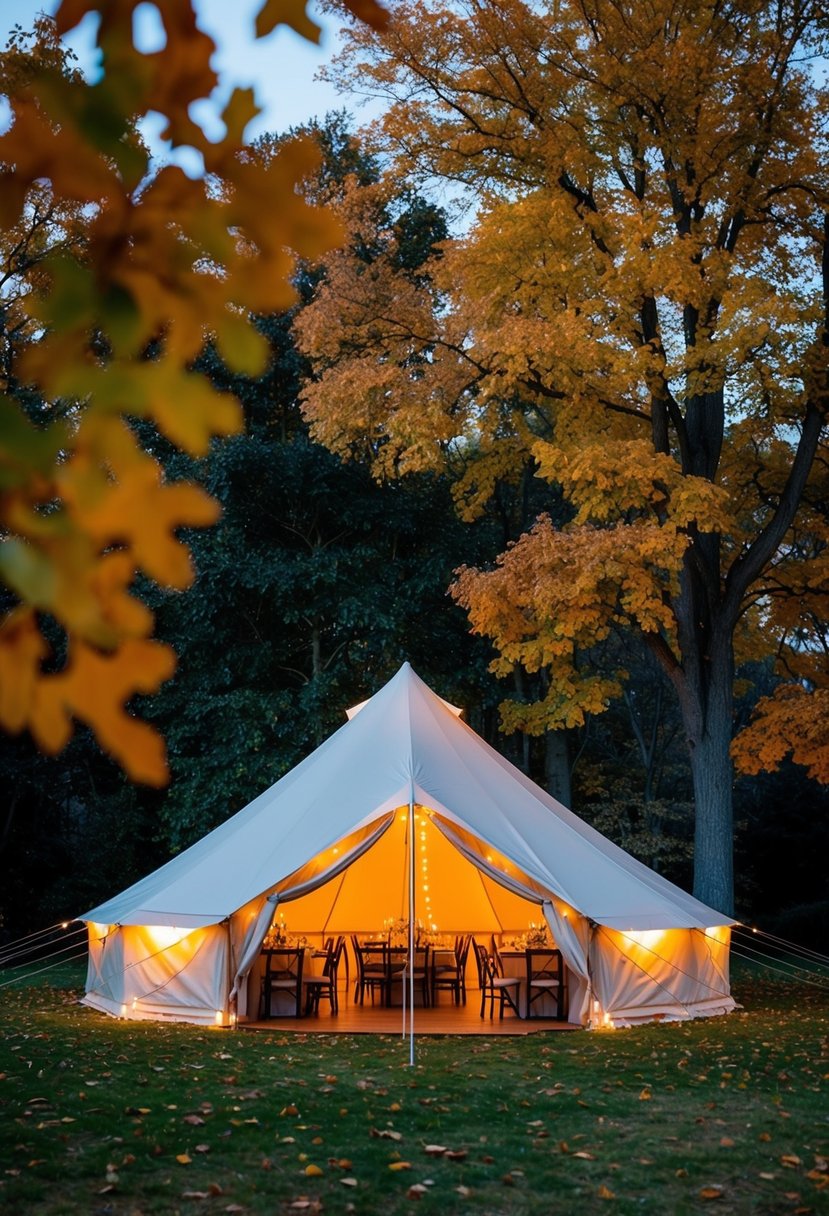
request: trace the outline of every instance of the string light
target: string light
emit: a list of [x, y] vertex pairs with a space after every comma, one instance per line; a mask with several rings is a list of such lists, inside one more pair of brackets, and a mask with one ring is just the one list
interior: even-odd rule
[[436, 932], [436, 926], [432, 918], [431, 898], [430, 889], [428, 847], [426, 827], [427, 815], [421, 815], [417, 817], [420, 821], [419, 842], [421, 874], [421, 888], [425, 914], [424, 918], [429, 931]]

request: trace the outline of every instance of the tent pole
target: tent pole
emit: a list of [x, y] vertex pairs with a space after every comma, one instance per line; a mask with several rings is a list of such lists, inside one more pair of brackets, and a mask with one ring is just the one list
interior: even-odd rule
[[412, 781], [410, 787], [409, 812], [409, 964], [409, 1036], [410, 1040], [409, 1063], [410, 1067], [414, 1067], [414, 973], [415, 951], [414, 947], [415, 939], [414, 931], [415, 911], [415, 850], [414, 789]]

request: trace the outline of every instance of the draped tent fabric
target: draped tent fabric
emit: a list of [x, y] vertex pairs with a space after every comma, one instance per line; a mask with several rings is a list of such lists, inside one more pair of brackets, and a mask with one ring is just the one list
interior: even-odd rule
[[[151, 875], [80, 917], [90, 925], [90, 965], [86, 1003], [126, 1017], [165, 1016], [223, 1024], [247, 1016], [246, 979], [277, 906], [295, 931], [311, 934], [374, 930], [391, 917], [408, 915], [405, 833], [414, 826], [418, 869], [416, 916], [446, 932], [508, 933], [526, 929], [531, 918], [548, 924], [567, 964], [572, 1021], [631, 1021], [725, 1011], [734, 1007], [728, 987], [727, 956], [730, 921], [627, 855], [540, 788], [476, 735], [459, 717], [460, 711], [434, 694], [406, 663], [378, 693], [352, 710], [348, 721], [299, 765], [214, 831]], [[642, 944], [653, 933], [662, 933], [663, 950]], [[412, 802], [417, 822], [407, 824]]]

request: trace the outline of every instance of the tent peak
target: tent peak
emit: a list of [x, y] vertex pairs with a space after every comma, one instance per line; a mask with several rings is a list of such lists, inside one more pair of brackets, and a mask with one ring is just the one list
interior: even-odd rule
[[399, 684], [405, 689], [416, 687], [424, 691], [430, 696], [434, 697], [455, 716], [459, 718], [463, 715], [463, 709], [454, 705], [440, 697], [434, 691], [416, 672], [409, 661], [405, 660], [395, 674], [379, 689], [370, 697], [345, 710], [348, 721], [353, 720], [362, 710], [378, 697]]

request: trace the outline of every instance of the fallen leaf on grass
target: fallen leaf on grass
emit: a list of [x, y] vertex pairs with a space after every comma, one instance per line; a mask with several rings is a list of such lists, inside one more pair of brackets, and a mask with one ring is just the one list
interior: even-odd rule
[[428, 1188], [421, 1183], [415, 1183], [408, 1188], [407, 1193], [407, 1198], [419, 1200], [424, 1194], [428, 1193]]
[[790, 1168], [794, 1168], [803, 1164], [801, 1158], [794, 1154], [785, 1154], [781, 1156], [780, 1160], [783, 1165]]
[[176, 1159], [181, 1165], [186, 1165], [191, 1163], [192, 1159], [187, 1153], [176, 1154]]
[[345, 1186], [353, 1188], [358, 1186], [358, 1180], [353, 1177], [347, 1177], [340, 1179], [341, 1184]]
[[652, 1100], [652, 1093], [648, 1088], [644, 1088], [639, 1095], [639, 1101], [647, 1101]]
[[615, 1193], [603, 1184], [598, 1188], [597, 1195], [599, 1199], [606, 1200], [612, 1200], [616, 1198]]
[[393, 1171], [398, 1171], [411, 1169], [411, 1163], [404, 1161], [397, 1161], [389, 1164], [388, 1168]]
[[715, 1184], [701, 1188], [698, 1193], [700, 1198], [704, 1200], [714, 1200], [722, 1198], [724, 1193], [724, 1188], [719, 1185]]
[[576, 1158], [588, 1160], [595, 1160], [594, 1155], [587, 1151], [581, 1150], [571, 1154]]
[[209, 1198], [209, 1193], [206, 1191], [186, 1191], [181, 1193], [181, 1197], [184, 1199], [188, 1199], [203, 1200]]
[[183, 1121], [188, 1124], [194, 1126], [199, 1126], [204, 1124], [205, 1122], [204, 1118], [196, 1114], [189, 1114], [183, 1117]]
[[424, 1145], [424, 1151], [427, 1155], [436, 1156], [441, 1156], [447, 1152], [447, 1148], [445, 1146], [434, 1144]]
[[318, 1177], [323, 1175], [323, 1170], [318, 1165], [311, 1163], [306, 1166], [304, 1170], [305, 1175], [311, 1177]]
[[390, 1139], [394, 1141], [398, 1141], [402, 1140], [402, 1133], [391, 1129], [382, 1129], [370, 1128], [370, 1135], [375, 1138], [381, 1138]]

